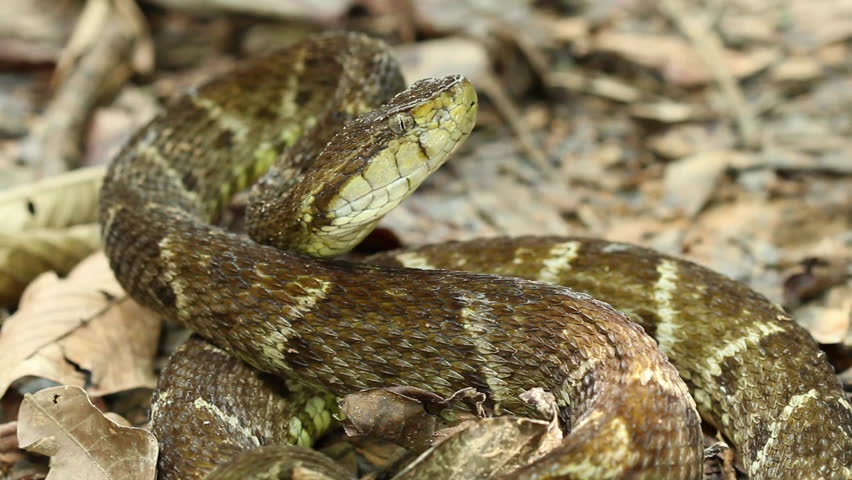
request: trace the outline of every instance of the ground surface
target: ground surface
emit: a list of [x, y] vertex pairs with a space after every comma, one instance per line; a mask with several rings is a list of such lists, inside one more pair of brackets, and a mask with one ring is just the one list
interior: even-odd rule
[[850, 262], [852, 240], [852, 3], [848, 1], [734, 0], [700, 8], [687, 0], [602, 2], [430, 1], [410, 2], [328, 0], [259, 11], [264, 1], [162, 0], [137, 6], [130, 0], [76, 2], [39, 0], [3, 6], [14, 11], [0, 19], [0, 240], [0, 297], [9, 316], [0, 334], [0, 396], [0, 471], [12, 478], [37, 478], [44, 468], [24, 463], [13, 433], [22, 394], [45, 385], [20, 378], [44, 377], [65, 384], [85, 386], [99, 407], [124, 413], [134, 425], [144, 422], [146, 402], [158, 370], [175, 340], [159, 340], [159, 320], [129, 321], [138, 311], [113, 299], [122, 297], [98, 257], [65, 279], [35, 275], [52, 269], [64, 274], [98, 246], [95, 207], [100, 169], [76, 172], [81, 176], [44, 185], [30, 183], [81, 167], [102, 167], [132, 132], [153, 115], [169, 97], [253, 53], [283, 46], [311, 32], [340, 28], [364, 30], [383, 37], [395, 46], [409, 79], [463, 72], [476, 84], [482, 98], [478, 127], [461, 152], [380, 225], [406, 246], [493, 235], [578, 234], [636, 243], [688, 258], [738, 279], [783, 305], [824, 346], [847, 388], [852, 382], [852, 288]]

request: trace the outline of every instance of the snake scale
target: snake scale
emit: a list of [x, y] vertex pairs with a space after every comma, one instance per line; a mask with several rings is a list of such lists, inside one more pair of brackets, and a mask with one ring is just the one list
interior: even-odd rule
[[[162, 378], [153, 421], [172, 416], [172, 425], [157, 426], [161, 444], [161, 478], [200, 478], [205, 474], [181, 469], [201, 462], [207, 469], [249, 447], [284, 441], [308, 444], [335, 397], [370, 387], [410, 385], [446, 396], [470, 386], [485, 394], [490, 411], [528, 413], [518, 394], [537, 386], [555, 394], [566, 437], [556, 449], [506, 478], [590, 478], [701, 479], [702, 453], [699, 413], [736, 445], [750, 479], [847, 479], [852, 477], [852, 409], [832, 370], [809, 335], [769, 301], [740, 284], [688, 262], [629, 245], [581, 238], [491, 239], [427, 247], [375, 257], [372, 265], [313, 258], [344, 253], [447, 158], [473, 128], [477, 99], [470, 84], [460, 76], [417, 82], [405, 91], [397, 66], [382, 43], [357, 34], [334, 33], [314, 37], [276, 54], [251, 60], [183, 96], [130, 140], [111, 165], [103, 186], [100, 216], [105, 247], [116, 277], [135, 300], [189, 327], [216, 346], [194, 338], [178, 352]], [[263, 175], [253, 190], [248, 215], [250, 239], [209, 224], [233, 194]], [[212, 475], [225, 480], [248, 477], [239, 465]], [[303, 393], [304, 403], [285, 401], [285, 393]], [[643, 326], [639, 326], [594, 296], [617, 307]], [[307, 453], [287, 450], [300, 463]]]

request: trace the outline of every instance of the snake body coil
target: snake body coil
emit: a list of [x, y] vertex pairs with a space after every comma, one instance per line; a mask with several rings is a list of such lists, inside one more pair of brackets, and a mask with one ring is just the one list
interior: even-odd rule
[[[230, 196], [272, 165], [255, 196], [250, 232], [255, 240], [313, 255], [333, 255], [350, 247], [444, 160], [472, 128], [476, 97], [467, 81], [457, 77], [419, 83], [391, 99], [402, 81], [382, 43], [356, 35], [334, 34], [314, 38], [277, 55], [259, 59], [190, 93], [140, 132], [113, 162], [103, 186], [101, 214], [106, 249], [117, 278], [135, 299], [198, 332], [208, 340], [257, 369], [339, 395], [371, 387], [411, 385], [446, 395], [469, 386], [486, 393], [491, 409], [520, 414], [527, 409], [517, 395], [535, 386], [554, 392], [568, 434], [560, 447], [515, 474], [518, 478], [618, 478], [681, 479], [701, 478], [700, 422], [684, 382], [643, 330], [606, 304], [563, 287], [495, 275], [352, 264], [316, 259], [266, 246], [207, 224]], [[459, 244], [447, 250], [427, 249], [395, 256], [402, 266], [475, 269], [586, 288], [644, 321], [691, 387], [702, 412], [741, 448], [753, 478], [848, 478], [852, 454], [852, 411], [830, 369], [806, 333], [758, 295], [701, 268], [622, 245], [551, 239]], [[249, 438], [287, 437], [255, 417]], [[281, 199], [267, 193], [279, 186], [291, 187], [294, 196]], [[286, 413], [287, 405], [271, 402], [256, 411]], [[269, 389], [284, 388], [259, 375], [254, 381]]]

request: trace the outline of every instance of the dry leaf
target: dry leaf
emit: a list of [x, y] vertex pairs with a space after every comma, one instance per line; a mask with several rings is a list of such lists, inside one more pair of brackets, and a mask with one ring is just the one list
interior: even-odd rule
[[[278, 480], [354, 480], [354, 476], [327, 456], [317, 451], [302, 447], [281, 445], [269, 445], [242, 452], [230, 461], [221, 465], [209, 473], [204, 479], [209, 480], [254, 479], [268, 478]], [[258, 465], [270, 465], [274, 462], [280, 462], [274, 476], [252, 474], [248, 472], [256, 472]]]
[[[832, 265], [836, 270], [832, 272], [821, 268], [812, 274], [820, 278], [815, 279], [808, 285], [800, 285], [799, 293], [806, 297], [833, 286], [818, 300], [798, 307], [793, 312], [794, 319], [808, 330], [817, 342], [824, 344], [835, 344], [852, 346], [852, 283], [848, 282], [849, 276], [839, 269], [840, 265]], [[785, 283], [785, 296], [788, 292], [788, 279]], [[842, 369], [842, 362], [836, 365]]]
[[634, 116], [642, 119], [653, 120], [664, 123], [678, 123], [693, 120], [706, 115], [702, 108], [687, 104], [667, 100], [663, 101], [650, 103], [636, 103], [630, 106], [628, 110]]
[[0, 424], [0, 465], [13, 463], [19, 460], [23, 453], [18, 448], [17, 437], [17, 422], [15, 421]]
[[632, 103], [640, 100], [642, 94], [637, 88], [616, 78], [595, 72], [590, 73], [579, 70], [573, 70], [553, 72], [548, 75], [547, 80], [548, 86], [557, 87], [610, 99], [621, 103]]
[[812, 299], [835, 286], [844, 284], [849, 279], [847, 260], [841, 257], [831, 259], [816, 257], [811, 257], [803, 260], [800, 265], [801, 271], [792, 274], [785, 279], [783, 283], [784, 306], [789, 309], [795, 308], [805, 301]]
[[17, 232], [42, 228], [61, 228], [73, 225], [96, 222], [100, 185], [105, 172], [104, 167], [94, 167], [75, 170], [40, 181], [19, 186], [0, 193], [0, 216], [3, 220], [0, 224], [0, 232]]
[[5, 65], [33, 63], [38, 64], [46, 64], [56, 59], [73, 26], [74, 21], [82, 7], [81, 2], [58, 2], [54, 0], [30, 0], [19, 2], [3, 2], [3, 15], [0, 15], [0, 57]]
[[664, 181], [663, 205], [667, 208], [681, 212], [687, 216], [692, 217], [698, 213], [708, 201], [715, 189], [718, 180], [730, 161], [729, 158], [737, 153], [728, 151], [717, 151], [713, 152], [705, 152], [681, 159], [667, 166]]
[[541, 415], [550, 419], [547, 430], [537, 441], [536, 451], [531, 452], [531, 458], [538, 458], [543, 455], [556, 448], [562, 443], [564, 437], [559, 422], [559, 409], [555, 395], [547, 391], [540, 387], [536, 387], [522, 393], [520, 397], [526, 404]]
[[[656, 35], [604, 32], [597, 36], [593, 42], [594, 50], [617, 54], [634, 63], [659, 71], [671, 83], [683, 86], [695, 86], [705, 84], [714, 80], [710, 70], [696, 54], [694, 47], [682, 39], [667, 35]], [[772, 50], [756, 50], [747, 54], [728, 49], [724, 51], [724, 64], [735, 78], [744, 78], [764, 68], [777, 58], [777, 53]]]
[[529, 1], [503, 0], [480, 1], [430, 0], [422, 0], [412, 3], [418, 23], [422, 29], [431, 32], [456, 32], [460, 31], [471, 37], [482, 37], [486, 34], [505, 25], [521, 31], [527, 35], [538, 37], [548, 33], [542, 26], [534, 13]]
[[421, 455], [394, 478], [396, 480], [409, 480], [427, 478], [439, 478], [449, 480], [465, 480], [473, 478], [490, 478], [494, 475], [510, 471], [527, 462], [530, 456], [539, 450], [539, 443], [546, 437], [550, 422], [511, 416], [494, 418], [487, 418], [469, 422], [469, 426], [457, 432]]
[[156, 439], [150, 432], [137, 428], [120, 426], [107, 419], [91, 402], [83, 389], [72, 386], [61, 386], [42, 390], [34, 394], [27, 394], [20, 409], [18, 424], [18, 442], [23, 449], [51, 457], [51, 470], [46, 479], [51, 480], [65, 479], [142, 480], [154, 479], [158, 446]]
[[676, 125], [658, 134], [648, 138], [648, 147], [656, 154], [669, 159], [677, 159], [693, 155], [702, 151], [728, 149], [734, 148], [734, 135], [730, 128], [720, 125], [716, 128], [709, 129], [693, 124], [685, 124], [683, 125]]
[[462, 74], [476, 84], [486, 76], [490, 75], [491, 65], [488, 53], [481, 42], [461, 37], [449, 37], [439, 39], [403, 45], [394, 48], [394, 55], [400, 62], [405, 78], [411, 82], [422, 78], [439, 77], [454, 74]]
[[769, 16], [744, 14], [738, 11], [726, 11], [720, 19], [718, 27], [722, 36], [728, 44], [738, 45], [755, 43], [762, 44], [770, 44], [778, 41], [779, 34], [776, 29], [776, 25]]
[[479, 417], [485, 414], [483, 407], [485, 395], [470, 387], [461, 389], [446, 398], [424, 389], [410, 386], [395, 386], [393, 387], [368, 389], [348, 395], [340, 401], [340, 412], [345, 417], [343, 423], [344, 429], [349, 437], [366, 437], [389, 441], [413, 451], [423, 450], [431, 445], [438, 414], [458, 402], [462, 402], [477, 412]]
[[822, 66], [815, 58], [801, 56], [803, 57], [791, 57], [776, 65], [772, 68], [771, 73], [772, 78], [775, 82], [782, 83], [795, 83], [802, 84], [806, 82], [816, 82], [822, 73]]
[[805, 306], [796, 311], [795, 318], [798, 323], [806, 325], [809, 331], [816, 341], [822, 344], [842, 344], [849, 336], [852, 331], [852, 300], [848, 300], [845, 304], [838, 307]]
[[385, 439], [411, 450], [422, 450], [430, 446], [436, 423], [436, 417], [426, 412], [423, 403], [419, 400], [387, 388], [378, 388], [363, 391], [348, 395], [340, 401], [340, 411], [345, 418], [343, 425], [348, 436], [355, 437], [362, 436]]
[[821, 46], [834, 42], [840, 42], [852, 37], [852, 6], [849, 2], [830, 0], [793, 0], [788, 5], [786, 15], [790, 23], [785, 30], [786, 45], [797, 51], [811, 51]]
[[100, 395], [140, 387], [154, 388], [153, 362], [156, 352], [160, 321], [156, 315], [127, 298], [115, 279], [103, 254], [99, 253], [86, 259], [64, 279], [60, 279], [53, 273], [46, 273], [37, 278], [25, 291], [18, 311], [4, 322], [0, 331], [0, 365], [4, 365], [0, 377], [0, 397], [13, 382], [25, 376], [40, 376], [65, 384], [87, 386], [93, 394]]
[[270, 0], [257, 0], [249, 2], [242, 0], [156, 0], [152, 2], [168, 9], [183, 10], [199, 13], [209, 13], [225, 11], [258, 15], [268, 18], [306, 18], [320, 23], [336, 21], [343, 15], [350, 6], [352, 0], [315, 0], [310, 2]]
[[81, 260], [100, 247], [100, 227], [96, 222], [62, 229], [41, 229], [11, 233], [0, 233], [0, 305], [15, 305], [28, 284], [41, 273], [47, 271], [54, 271], [61, 275], [65, 274]]

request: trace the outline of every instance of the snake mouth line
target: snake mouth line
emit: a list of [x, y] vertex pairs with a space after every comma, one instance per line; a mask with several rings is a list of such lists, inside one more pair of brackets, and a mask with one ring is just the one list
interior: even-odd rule
[[[475, 90], [467, 80], [458, 75], [436, 80], [429, 79], [415, 83], [409, 90], [398, 95], [385, 107], [389, 112], [386, 118], [374, 112], [365, 117], [371, 121], [369, 136], [381, 145], [365, 161], [364, 169], [344, 182], [329, 200], [309, 199], [302, 210], [312, 218], [322, 218], [325, 222], [308, 233], [311, 242], [333, 247], [335, 251], [351, 248], [350, 242], [363, 237], [388, 212], [398, 205], [447, 160], [470, 133], [475, 122], [477, 103]], [[355, 119], [354, 126], [348, 125], [343, 130], [361, 128], [362, 119]], [[419, 99], [410, 98], [409, 91], [419, 92]], [[353, 235], [353, 231], [361, 229], [360, 233]]]

